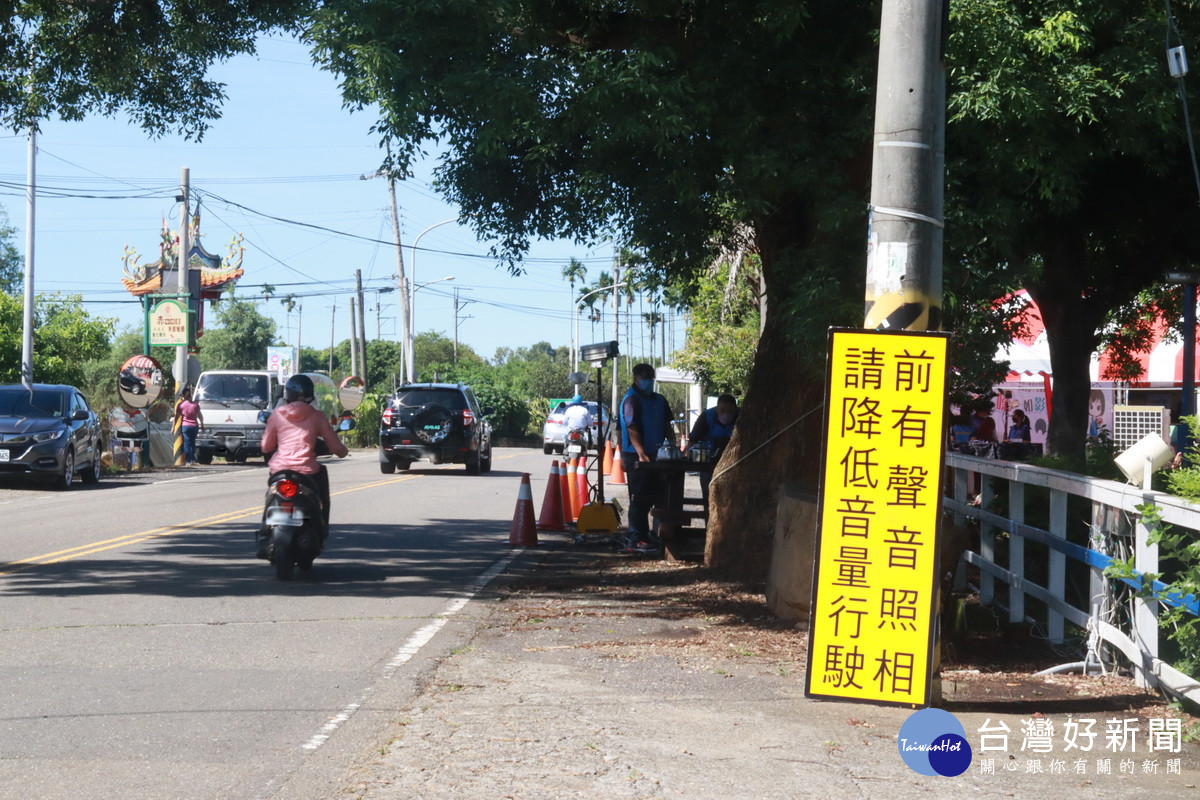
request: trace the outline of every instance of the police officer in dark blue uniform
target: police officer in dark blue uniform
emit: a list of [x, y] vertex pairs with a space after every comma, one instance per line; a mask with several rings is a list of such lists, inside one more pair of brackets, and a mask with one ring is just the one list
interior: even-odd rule
[[671, 426], [672, 413], [666, 398], [654, 391], [655, 371], [653, 365], [642, 363], [635, 366], [632, 371], [634, 383], [623, 397], [618, 411], [621, 437], [621, 457], [626, 476], [629, 494], [627, 550], [639, 552], [651, 552], [658, 548], [657, 538], [649, 528], [649, 510], [664, 494], [665, 486], [662, 478], [639, 466], [655, 460], [660, 446], [665, 440], [673, 443], [674, 438]]
[[[718, 398], [716, 406], [708, 409], [699, 415], [689, 435], [689, 448], [704, 441], [711, 449], [714, 462], [729, 442], [740, 411], [735, 396], [728, 394], [723, 394]], [[702, 471], [699, 476], [704, 501], [707, 503], [711, 473]]]

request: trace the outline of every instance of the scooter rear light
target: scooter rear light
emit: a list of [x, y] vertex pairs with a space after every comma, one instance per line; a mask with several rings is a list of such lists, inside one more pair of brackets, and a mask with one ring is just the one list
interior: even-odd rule
[[288, 480], [282, 480], [277, 483], [275, 487], [277, 492], [283, 497], [288, 498], [294, 497], [297, 493], [299, 488], [296, 482]]

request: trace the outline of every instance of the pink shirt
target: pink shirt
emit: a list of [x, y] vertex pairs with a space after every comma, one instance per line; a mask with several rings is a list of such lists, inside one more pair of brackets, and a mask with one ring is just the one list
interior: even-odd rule
[[262, 441], [262, 450], [266, 452], [275, 451], [267, 463], [272, 473], [284, 470], [291, 470], [306, 474], [316, 474], [320, 469], [316, 456], [316, 439], [321, 436], [332, 453], [340, 457], [348, 456], [348, 449], [339, 439], [322, 412], [302, 401], [297, 401], [280, 407], [273, 411], [267, 422]]
[[182, 425], [185, 426], [195, 427], [199, 425], [199, 421], [198, 416], [200, 412], [200, 407], [198, 403], [188, 400], [182, 400], [177, 407], [177, 411], [182, 420]]

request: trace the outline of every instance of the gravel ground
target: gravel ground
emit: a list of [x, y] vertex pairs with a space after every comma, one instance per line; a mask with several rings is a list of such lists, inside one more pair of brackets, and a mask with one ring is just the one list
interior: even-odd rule
[[[1037, 773], [1016, 741], [991, 775], [979, 763], [957, 778], [925, 777], [908, 770], [897, 753], [897, 733], [911, 709], [809, 700], [804, 697], [805, 629], [770, 618], [756, 589], [723, 582], [695, 564], [631, 558], [543, 537], [543, 545], [520, 560], [472, 641], [443, 661], [416, 701], [397, 720], [389, 745], [358, 762], [343, 781], [344, 796], [369, 800], [499, 798], [823, 798], [876, 797], [885, 790], [891, 798], [1027, 797], [1053, 792], [1074, 798], [1142, 797], [1174, 791], [1193, 797], [1199, 778], [1196, 745], [1185, 743], [1176, 774], [1166, 774], [1165, 759], [1150, 773], [1142, 765], [1144, 745], [1131, 773], [1103, 774], [1089, 761], [1087, 774], [1053, 772], [1049, 757]], [[1011, 645], [984, 643], [978, 662], [962, 657], [947, 667], [945, 708], [961, 720], [971, 742], [987, 719], [1004, 719], [1018, 734], [1023, 719], [1086, 716], [1148, 719], [1176, 714], [1159, 698], [1136, 689], [1128, 679], [1032, 678], [1027, 670], [996, 669], [995, 653], [1015, 651]]]

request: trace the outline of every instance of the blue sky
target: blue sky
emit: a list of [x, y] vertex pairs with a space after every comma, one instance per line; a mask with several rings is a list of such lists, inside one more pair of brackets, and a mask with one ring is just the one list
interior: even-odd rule
[[[344, 111], [334, 79], [312, 67], [306, 49], [290, 39], [264, 38], [255, 57], [240, 57], [216, 68], [214, 76], [227, 84], [222, 114], [200, 144], [172, 136], [154, 141], [125, 120], [94, 117], [78, 123], [46, 122], [38, 136], [35, 288], [40, 292], [81, 293], [90, 314], [118, 318], [118, 328], [141, 326], [139, 308], [121, 286], [123, 248], [133, 246], [146, 264], [156, 260], [162, 218], [177, 226], [179, 205], [175, 201], [182, 167], [189, 167], [192, 187], [202, 196], [202, 242], [209, 251], [223, 256], [234, 233], [243, 233], [245, 252], [239, 295], [258, 294], [263, 283], [301, 296], [301, 311], [289, 315], [276, 299], [261, 305], [288, 341], [319, 349], [349, 336], [348, 305], [355, 269], [361, 269], [367, 294], [367, 335], [399, 339], [399, 304], [394, 296], [370, 290], [395, 286], [396, 261], [385, 180], [361, 178], [374, 172], [381, 161], [371, 113]], [[417, 291], [415, 316], [417, 331], [436, 330], [452, 336], [454, 286], [465, 306], [460, 310], [459, 339], [488, 358], [501, 346], [520, 347], [542, 340], [565, 346], [571, 338], [570, 293], [560, 268], [573, 256], [587, 264], [589, 282], [611, 266], [611, 246], [591, 248], [564, 241], [534, 243], [522, 277], [515, 278], [486, 255], [490, 246], [464, 227], [446, 223], [422, 236], [414, 265], [416, 284], [454, 276]], [[434, 159], [418, 164], [413, 177], [397, 184], [406, 269], [412, 270], [412, 238], [436, 223], [456, 217], [457, 209], [440, 200], [430, 184]], [[27, 140], [23, 134], [0, 134], [0, 200], [24, 252]], [[611, 338], [611, 318], [606, 315], [603, 334], [581, 319], [579, 336], [584, 342]], [[635, 332], [634, 353], [643, 352], [644, 335]], [[683, 321], [675, 325], [675, 344], [682, 345]]]

